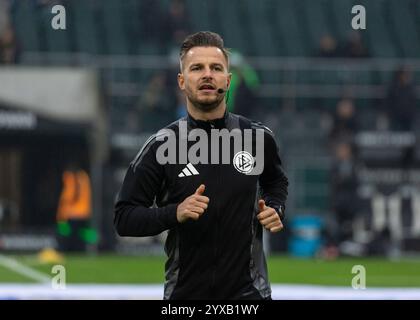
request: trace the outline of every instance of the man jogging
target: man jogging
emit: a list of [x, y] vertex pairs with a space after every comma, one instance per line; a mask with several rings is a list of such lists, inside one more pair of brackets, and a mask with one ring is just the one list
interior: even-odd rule
[[267, 127], [226, 110], [225, 95], [229, 88], [230, 81], [228, 53], [220, 36], [211, 32], [199, 32], [186, 37], [180, 49], [180, 72], [177, 77], [179, 86], [186, 96], [188, 115], [171, 124], [148, 139], [130, 165], [115, 204], [114, 226], [120, 236], [152, 236], [169, 230], [164, 249], [168, 257], [165, 267], [165, 280], [164, 299], [271, 299], [271, 291], [263, 249], [262, 234], [263, 227], [272, 232], [279, 232], [283, 227], [282, 222], [287, 194], [288, 181], [282, 169], [277, 146], [272, 132]]

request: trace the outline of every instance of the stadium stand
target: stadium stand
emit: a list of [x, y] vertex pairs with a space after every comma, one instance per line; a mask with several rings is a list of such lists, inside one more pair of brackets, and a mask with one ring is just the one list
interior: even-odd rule
[[[244, 55], [257, 71], [261, 82], [259, 97], [262, 119], [272, 125], [285, 155], [285, 166], [290, 173], [291, 185], [290, 211], [295, 212], [308, 210], [321, 213], [329, 210], [328, 174], [330, 169], [331, 155], [328, 146], [328, 124], [339, 99], [350, 96], [354, 101], [362, 130], [375, 130], [378, 122], [378, 114], [394, 71], [404, 59], [410, 59], [414, 85], [420, 81], [420, 66], [414, 59], [420, 58], [420, 2], [413, 0], [396, 1], [392, 0], [306, 0], [302, 1], [286, 0], [229, 0], [202, 1], [198, 0], [185, 0], [192, 31], [211, 30], [218, 32], [224, 37], [227, 46]], [[73, 0], [64, 2], [68, 13], [67, 30], [55, 31], [48, 26], [51, 16], [49, 7], [41, 5], [36, 1], [13, 1], [12, 20], [22, 49], [22, 64], [30, 65], [40, 63], [61, 65], [67, 63], [59, 59], [57, 54], [75, 54], [88, 56], [89, 66], [99, 70], [105, 94], [105, 102], [112, 134], [127, 132], [127, 119], [141, 110], [140, 99], [156, 73], [168, 71], [173, 47], [167, 40], [164, 20], [168, 17], [171, 1], [129, 0], [122, 1], [114, 0], [93, 1]], [[356, 3], [365, 6], [367, 15], [367, 29], [358, 33], [350, 32], [351, 9]], [[336, 57], [324, 59], [318, 57], [320, 41], [327, 34], [337, 42]], [[159, 114], [148, 114], [147, 131], [158, 129], [163, 121]], [[365, 59], [357, 59], [349, 53], [353, 41], [358, 41]], [[49, 53], [38, 60], [40, 52]]]

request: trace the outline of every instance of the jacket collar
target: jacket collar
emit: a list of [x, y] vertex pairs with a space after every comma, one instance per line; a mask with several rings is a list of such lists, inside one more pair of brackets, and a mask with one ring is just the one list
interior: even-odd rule
[[188, 113], [187, 117], [188, 125], [193, 128], [212, 129], [220, 129], [227, 128], [228, 126], [229, 113], [227, 109], [226, 107], [226, 109], [223, 117], [221, 118], [210, 120], [201, 120], [195, 119]]

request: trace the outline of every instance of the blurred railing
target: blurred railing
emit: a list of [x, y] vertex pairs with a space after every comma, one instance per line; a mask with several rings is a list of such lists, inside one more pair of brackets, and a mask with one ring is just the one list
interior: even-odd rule
[[[258, 95], [267, 98], [320, 97], [340, 97], [344, 94], [350, 94], [355, 98], [380, 98], [384, 96], [386, 87], [391, 80], [393, 72], [402, 65], [412, 71], [417, 93], [420, 97], [420, 59], [375, 58], [363, 59], [321, 58], [273, 57], [249, 57], [245, 61], [258, 71], [262, 79]], [[156, 56], [108, 55], [104, 56], [84, 54], [25, 52], [22, 57], [22, 63], [32, 65], [75, 65], [101, 69], [107, 73], [107, 78], [111, 80], [108, 87], [109, 93], [116, 96], [139, 96], [145, 87], [130, 77], [114, 77], [113, 74], [125, 70], [144, 70], [153, 71], [166, 70], [178, 67], [169, 56]]]

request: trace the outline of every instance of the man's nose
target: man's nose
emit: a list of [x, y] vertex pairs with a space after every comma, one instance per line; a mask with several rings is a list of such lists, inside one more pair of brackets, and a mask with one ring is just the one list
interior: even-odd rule
[[207, 78], [213, 78], [213, 76], [211, 68], [207, 67], [203, 69], [203, 78], [209, 79]]

